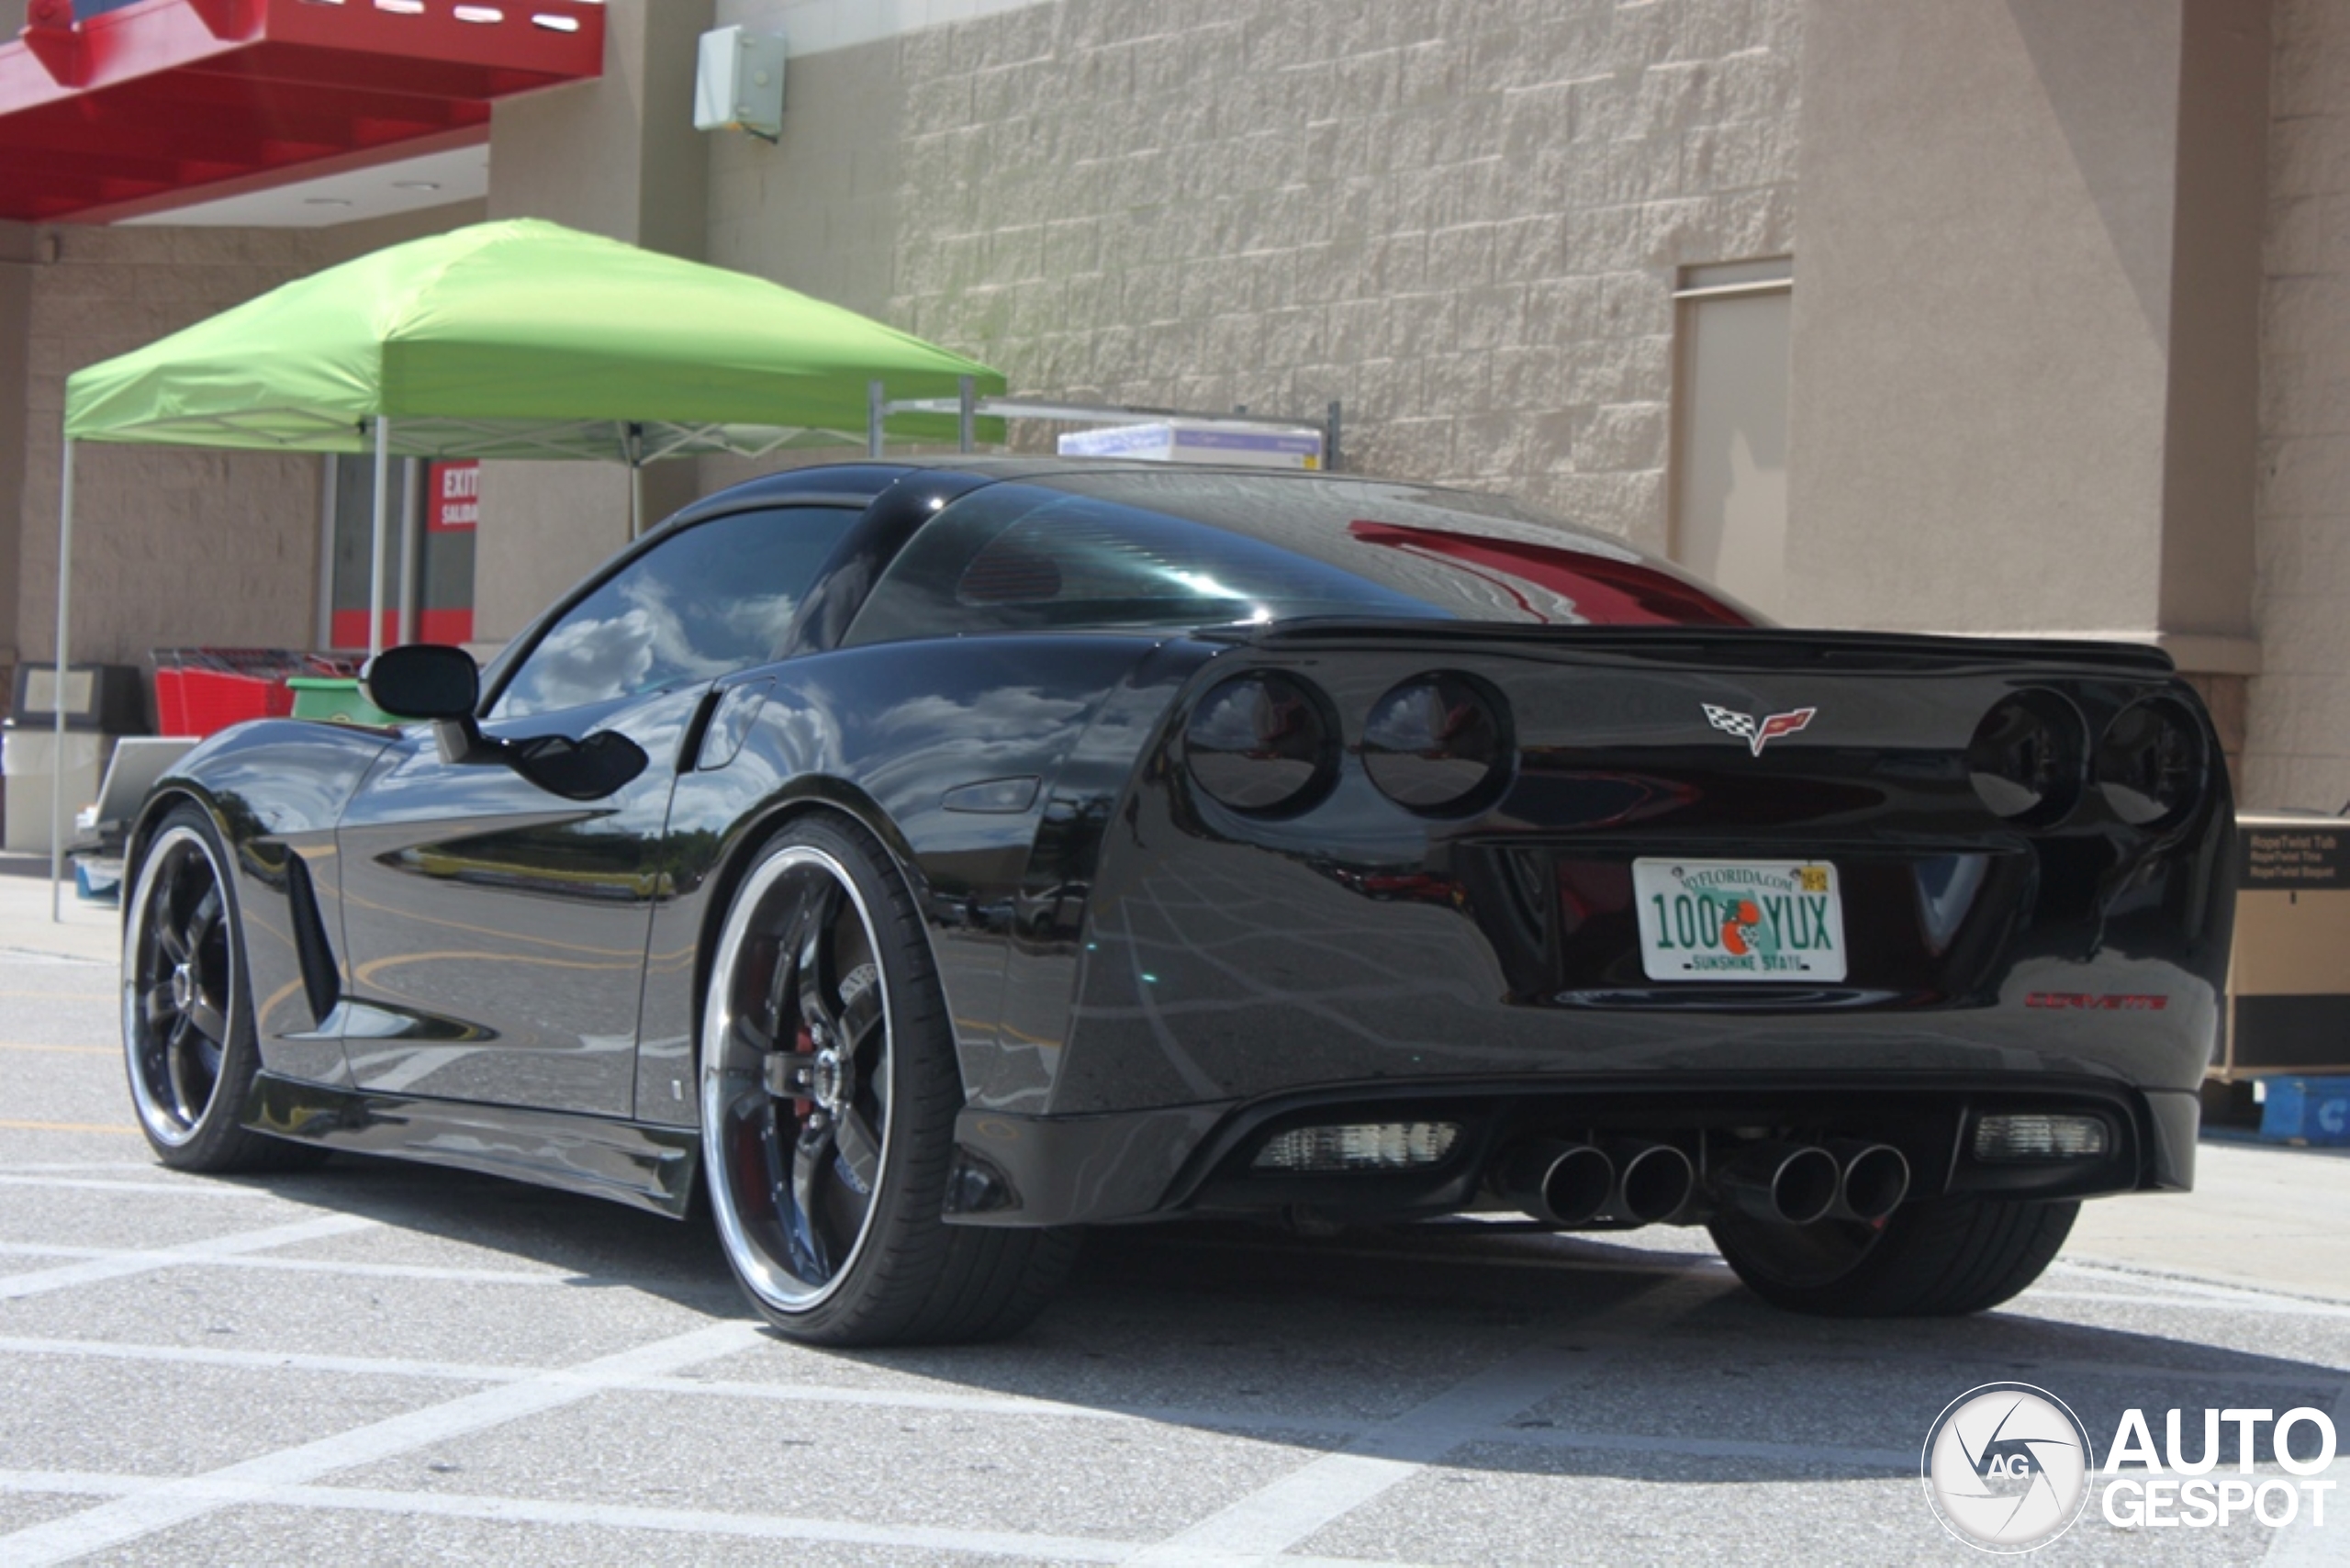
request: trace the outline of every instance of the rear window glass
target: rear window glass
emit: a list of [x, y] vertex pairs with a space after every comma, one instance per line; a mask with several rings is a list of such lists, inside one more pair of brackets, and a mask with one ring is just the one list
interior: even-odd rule
[[1626, 546], [1530, 518], [1493, 498], [1367, 481], [1218, 474], [1119, 472], [1074, 476], [1051, 487], [1005, 482], [958, 499], [916, 535], [885, 574], [845, 639], [850, 645], [961, 633], [1090, 627], [1204, 625], [1323, 616], [1452, 619], [1530, 624], [1749, 624], [1753, 618], [1729, 601]]

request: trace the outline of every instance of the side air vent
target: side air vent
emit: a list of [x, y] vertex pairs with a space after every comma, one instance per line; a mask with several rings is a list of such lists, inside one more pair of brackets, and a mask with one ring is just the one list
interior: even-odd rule
[[287, 860], [288, 900], [292, 931], [307, 1000], [315, 1021], [322, 1025], [340, 1002], [339, 969], [330, 945], [309, 873], [301, 856], [288, 852]]

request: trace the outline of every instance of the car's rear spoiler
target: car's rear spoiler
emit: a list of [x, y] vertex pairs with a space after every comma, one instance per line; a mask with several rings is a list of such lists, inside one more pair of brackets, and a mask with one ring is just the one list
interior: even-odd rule
[[1655, 660], [1777, 668], [1906, 668], [1944, 670], [1995, 665], [2053, 663], [2146, 675], [2169, 675], [2177, 669], [2170, 654], [2151, 645], [2122, 642], [1770, 628], [1664, 626], [1550, 626], [1431, 620], [1350, 618], [1301, 618], [1237, 626], [1202, 634], [1272, 651], [1406, 644], [1503, 644]]

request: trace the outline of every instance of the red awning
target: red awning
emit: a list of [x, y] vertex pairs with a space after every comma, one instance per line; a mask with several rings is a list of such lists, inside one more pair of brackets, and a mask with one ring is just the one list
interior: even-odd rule
[[93, 221], [298, 179], [436, 144], [443, 147], [486, 138], [491, 103], [499, 97], [601, 74], [604, 7], [587, 0], [148, 0], [73, 21], [71, 0], [33, 0], [18, 41], [0, 46], [0, 219]]

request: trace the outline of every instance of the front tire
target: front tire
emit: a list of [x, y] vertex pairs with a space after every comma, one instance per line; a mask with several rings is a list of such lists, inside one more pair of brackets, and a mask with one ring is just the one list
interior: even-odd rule
[[942, 1218], [962, 1091], [943, 996], [912, 901], [879, 844], [851, 824], [808, 818], [764, 846], [733, 897], [719, 942], [704, 1013], [699, 1084], [706, 1187], [729, 1265], [758, 1312], [793, 1339], [835, 1346], [974, 1340], [1010, 1335], [1034, 1319], [1075, 1254], [1074, 1232], [952, 1226]]
[[325, 1151], [252, 1131], [239, 1123], [259, 1066], [241, 914], [227, 854], [207, 814], [190, 802], [174, 807], [162, 816], [141, 860], [125, 917], [122, 969], [124, 1040], [127, 1074], [141, 1129], [161, 1162], [175, 1170], [216, 1173], [286, 1169], [317, 1162]]
[[1708, 1226], [1720, 1252], [1749, 1288], [1776, 1307], [1812, 1315], [1853, 1317], [1930, 1316], [1969, 1315], [1999, 1305], [2029, 1287], [2055, 1258], [2078, 1214], [2078, 1201], [2038, 1202], [1962, 1197], [1904, 1204], [1879, 1226], [1830, 1219], [1798, 1227], [1727, 1210]]

